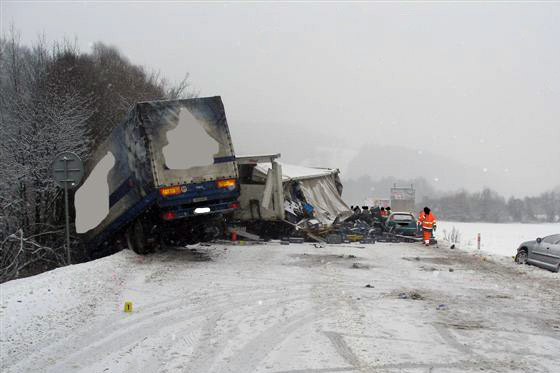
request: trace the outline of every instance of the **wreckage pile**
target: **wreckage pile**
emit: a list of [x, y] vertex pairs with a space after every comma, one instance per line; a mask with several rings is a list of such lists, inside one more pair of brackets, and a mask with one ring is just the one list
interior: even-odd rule
[[338, 169], [303, 167], [278, 162], [279, 154], [237, 157], [240, 173], [240, 208], [235, 213], [229, 232], [250, 240], [259, 240], [280, 239], [282, 243], [314, 242], [336, 244], [355, 242], [363, 243], [413, 241], [416, 237], [404, 236], [395, 233], [386, 223], [386, 218], [381, 216], [379, 209], [352, 210], [342, 199], [342, 186]]
[[356, 242], [367, 244], [372, 244], [376, 242], [413, 242], [419, 239], [414, 236], [406, 236], [396, 233], [385, 224], [385, 219], [380, 216], [378, 210], [374, 209], [356, 213], [341, 221], [337, 220], [329, 225], [320, 224], [316, 219], [305, 219], [294, 225], [294, 229], [293, 234], [302, 237], [307, 241], [317, 241], [322, 243], [337, 244]]
[[247, 232], [247, 227], [238, 226], [230, 228], [230, 232], [235, 231], [241, 238], [257, 241], [267, 240], [271, 238], [279, 238], [282, 244], [310, 242], [316, 242], [330, 244], [340, 244], [357, 242], [364, 244], [373, 244], [376, 242], [415, 242], [420, 238], [413, 236], [406, 236], [395, 233], [390, 229], [386, 227], [384, 218], [375, 215], [375, 213], [363, 212], [354, 214], [343, 221], [336, 221], [331, 224], [323, 224], [314, 218], [304, 218], [297, 223], [283, 222], [283, 229], [279, 229], [276, 225], [277, 232], [276, 237], [262, 236]]
[[[306, 241], [333, 244], [339, 244], [355, 242], [363, 243], [388, 242], [408, 242], [415, 241], [417, 237], [405, 236], [396, 233], [386, 223], [386, 217], [382, 217], [378, 208], [358, 210], [354, 211], [342, 200], [342, 188], [337, 169], [313, 168], [289, 165], [274, 161], [275, 155], [267, 162], [261, 163], [253, 157], [249, 163], [247, 158], [240, 157], [242, 174], [240, 208], [236, 213], [233, 224], [228, 231], [249, 240], [259, 240], [280, 239], [283, 244], [298, 243]], [[275, 179], [280, 180], [276, 172], [281, 175], [281, 183], [274, 184]], [[283, 205], [276, 197], [281, 198]]]

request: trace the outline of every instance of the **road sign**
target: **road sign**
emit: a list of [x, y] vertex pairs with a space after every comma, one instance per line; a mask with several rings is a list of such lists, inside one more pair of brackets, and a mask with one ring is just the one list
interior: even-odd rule
[[58, 185], [63, 188], [73, 189], [77, 187], [81, 181], [84, 175], [84, 168], [82, 160], [75, 153], [69, 152], [63, 152], [56, 156], [52, 164], [52, 174], [53, 178]]
[[63, 152], [56, 156], [52, 164], [52, 175], [54, 180], [60, 187], [64, 188], [65, 206], [66, 233], [67, 253], [67, 258], [68, 264], [71, 264], [70, 239], [69, 214], [68, 197], [68, 190], [76, 188], [82, 180], [84, 173], [84, 166], [79, 156], [71, 152]]

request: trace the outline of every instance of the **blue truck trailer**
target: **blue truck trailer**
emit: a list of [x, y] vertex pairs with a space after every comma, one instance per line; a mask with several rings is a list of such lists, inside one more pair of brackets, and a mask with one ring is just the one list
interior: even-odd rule
[[220, 97], [209, 97], [177, 100], [142, 102], [133, 106], [123, 122], [114, 129], [105, 142], [99, 145], [86, 165], [86, 179], [75, 194], [76, 218], [76, 230], [92, 251], [102, 252], [117, 239], [139, 254], [149, 253], [162, 243], [181, 244], [192, 243], [222, 234], [224, 222], [223, 214], [227, 214], [239, 207], [239, 176], [234, 151], [223, 105]]

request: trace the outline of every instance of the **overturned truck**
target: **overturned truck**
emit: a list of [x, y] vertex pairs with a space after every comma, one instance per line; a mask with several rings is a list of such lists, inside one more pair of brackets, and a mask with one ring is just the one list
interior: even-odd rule
[[277, 162], [280, 154], [244, 156], [237, 157], [240, 177], [240, 208], [234, 212], [234, 219], [240, 225], [246, 227], [248, 231], [266, 238], [280, 238], [291, 235], [311, 224], [327, 227], [338, 221], [342, 221], [353, 214], [342, 198], [342, 185], [340, 181], [338, 169], [304, 167]]
[[114, 129], [105, 142], [97, 148], [86, 166], [86, 180], [75, 194], [76, 216], [76, 229], [95, 256], [111, 249], [113, 241], [120, 238], [134, 251], [141, 254], [149, 253], [162, 243], [179, 244], [191, 243], [212, 238], [224, 232], [224, 214], [232, 213], [238, 207], [239, 187], [238, 168], [221, 97], [210, 97], [180, 100], [141, 102], [132, 108], [124, 121]]

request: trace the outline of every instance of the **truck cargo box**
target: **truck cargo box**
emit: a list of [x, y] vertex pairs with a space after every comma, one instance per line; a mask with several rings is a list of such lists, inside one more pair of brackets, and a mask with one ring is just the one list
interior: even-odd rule
[[143, 229], [151, 229], [153, 224], [230, 211], [236, 207], [239, 193], [238, 173], [234, 151], [222, 102], [219, 96], [179, 100], [144, 102], [134, 105], [123, 122], [114, 129], [105, 142], [97, 148], [86, 166], [86, 180], [76, 193], [76, 230], [88, 242], [97, 246], [131, 224], [149, 209], [151, 216]]

